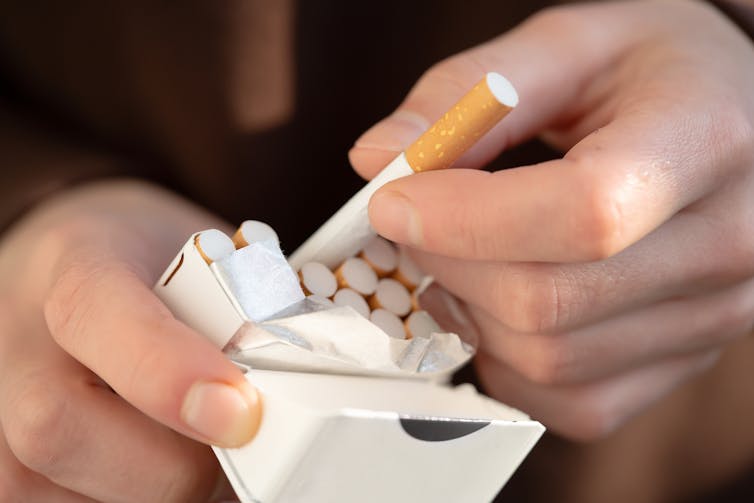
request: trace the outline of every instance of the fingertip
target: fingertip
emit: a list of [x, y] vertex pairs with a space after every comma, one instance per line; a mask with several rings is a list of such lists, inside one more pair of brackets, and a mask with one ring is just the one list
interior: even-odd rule
[[390, 162], [401, 152], [399, 151], [366, 147], [355, 145], [348, 153], [349, 162], [356, 172], [364, 179], [369, 180], [373, 178]]
[[199, 439], [218, 446], [232, 448], [243, 446], [254, 438], [260, 426], [262, 415], [262, 404], [260, 395], [256, 388], [245, 381], [236, 385], [219, 382], [197, 381], [189, 389], [185, 396], [180, 414], [182, 420], [196, 435]]
[[371, 223], [375, 230], [381, 235], [395, 242], [409, 245], [414, 247], [421, 248], [423, 244], [423, 233], [420, 215], [411, 199], [402, 192], [397, 190], [389, 184], [376, 192], [370, 200], [368, 211]]
[[430, 121], [420, 114], [403, 109], [399, 109], [389, 116], [376, 124], [357, 139], [349, 154], [349, 158], [354, 169], [363, 177], [369, 179], [373, 177], [426, 130], [430, 126]]

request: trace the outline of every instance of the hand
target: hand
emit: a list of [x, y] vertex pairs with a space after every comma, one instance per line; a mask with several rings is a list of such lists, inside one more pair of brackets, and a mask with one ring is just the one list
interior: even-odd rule
[[[482, 334], [477, 364], [481, 381], [495, 398], [523, 409], [559, 433], [579, 440], [602, 436], [692, 376], [711, 365], [728, 342], [751, 332], [754, 314], [754, 45], [715, 9], [701, 2], [668, 1], [611, 3], [561, 7], [542, 12], [508, 34], [442, 62], [426, 73], [396, 112], [363, 135], [349, 154], [353, 165], [364, 177], [371, 177], [448, 108], [487, 71], [497, 71], [508, 77], [520, 92], [520, 106], [456, 164], [457, 169], [419, 174], [387, 184], [370, 201], [370, 218], [378, 233], [413, 248], [418, 264], [464, 301]], [[566, 153], [562, 159], [491, 173], [476, 170], [505, 149], [537, 134]]]
[[207, 340], [176, 320], [153, 294], [150, 287], [191, 233], [203, 228], [225, 226], [205, 212], [157, 188], [134, 182], [110, 182], [91, 185], [65, 194], [43, 205], [22, 221], [0, 242], [0, 479], [0, 499], [4, 502], [170, 502], [205, 501], [222, 495], [224, 477], [207, 443], [238, 447], [254, 436], [260, 413], [256, 391], [246, 384], [241, 372]]

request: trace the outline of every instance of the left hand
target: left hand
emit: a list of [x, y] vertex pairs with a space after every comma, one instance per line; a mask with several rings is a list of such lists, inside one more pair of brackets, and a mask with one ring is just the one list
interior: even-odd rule
[[[600, 437], [714, 362], [727, 343], [751, 331], [754, 314], [754, 46], [714, 8], [700, 2], [669, 1], [590, 4], [545, 10], [508, 34], [442, 62], [426, 73], [396, 112], [360, 137], [350, 155], [354, 167], [370, 179], [489, 70], [508, 76], [520, 93], [520, 106], [448, 171], [423, 173], [393, 181], [372, 198], [369, 215], [376, 230], [385, 237], [413, 248], [416, 262], [465, 302], [482, 335], [478, 365], [479, 376], [492, 396], [528, 412], [559, 433], [579, 440]], [[504, 149], [537, 134], [566, 153], [562, 159], [491, 173], [477, 170]]]

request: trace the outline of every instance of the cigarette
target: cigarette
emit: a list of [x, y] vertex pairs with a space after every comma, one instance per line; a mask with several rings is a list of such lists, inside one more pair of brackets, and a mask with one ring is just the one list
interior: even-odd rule
[[411, 296], [406, 288], [399, 281], [389, 278], [380, 280], [378, 284], [375, 293], [369, 298], [369, 304], [372, 309], [385, 309], [400, 317], [407, 315], [412, 310], [412, 303]]
[[417, 172], [447, 168], [515, 107], [518, 102], [518, 96], [512, 85], [498, 73], [489, 73], [452, 107], [424, 134], [390, 163], [370, 182], [356, 194], [342, 207], [300, 247], [288, 259], [295, 270], [304, 263], [315, 260], [333, 268], [346, 258], [357, 254], [375, 235], [369, 224], [367, 208], [370, 198], [381, 187], [391, 181]]
[[337, 281], [335, 275], [326, 267], [322, 264], [317, 262], [310, 262], [303, 265], [299, 273], [300, 280], [305, 293], [315, 295], [326, 298], [330, 297], [335, 294], [337, 287]]
[[392, 276], [393, 278], [401, 283], [407, 288], [412, 291], [420, 284], [425, 275], [405, 251], [401, 250], [399, 255], [397, 268], [396, 269]]
[[370, 308], [363, 296], [354, 290], [349, 288], [343, 288], [338, 290], [333, 297], [333, 302], [338, 306], [349, 306], [365, 318], [369, 319], [370, 315]]
[[232, 239], [237, 248], [242, 248], [254, 242], [273, 241], [279, 245], [279, 238], [273, 228], [264, 222], [249, 220], [243, 222], [234, 235]]
[[433, 333], [439, 332], [443, 331], [427, 311], [415, 311], [408, 316], [405, 321], [404, 324], [407, 335], [411, 338], [416, 337], [423, 337], [428, 338]]
[[391, 312], [384, 309], [375, 309], [370, 316], [370, 321], [387, 334], [388, 336], [399, 339], [405, 339], [406, 337], [404, 326], [400, 318]]
[[225, 257], [233, 253], [236, 249], [232, 240], [224, 233], [215, 229], [211, 229], [197, 234], [194, 239], [194, 245], [201, 256], [208, 265]]
[[310, 295], [306, 295], [308, 296], [306, 298], [313, 301], [328, 307], [330, 307], [334, 306], [334, 302], [330, 299], [329, 298], [314, 294]]
[[380, 278], [388, 275], [397, 267], [398, 261], [398, 254], [394, 246], [382, 237], [377, 236], [366, 245], [359, 256], [369, 264], [375, 271]]
[[509, 113], [517, 104], [518, 96], [511, 84], [503, 77], [496, 73], [489, 73], [480, 81], [405, 151], [407, 161], [414, 172], [418, 172], [448, 168], [484, 135]]
[[350, 288], [363, 295], [370, 295], [374, 293], [377, 287], [378, 279], [374, 270], [363, 260], [355, 256], [344, 261], [343, 263], [335, 272], [338, 284], [342, 288]]

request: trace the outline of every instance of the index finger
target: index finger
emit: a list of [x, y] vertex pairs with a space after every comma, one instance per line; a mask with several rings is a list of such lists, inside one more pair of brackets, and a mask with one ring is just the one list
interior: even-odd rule
[[738, 133], [727, 134], [723, 115], [711, 105], [707, 111], [698, 106], [695, 111], [705, 120], [689, 121], [683, 107], [645, 103], [645, 109], [624, 113], [605, 127], [587, 136], [562, 159], [493, 173], [464, 169], [421, 173], [390, 182], [373, 196], [369, 208], [370, 219], [375, 229], [386, 238], [440, 255], [479, 260], [566, 262], [599, 260], [618, 253], [658, 227], [675, 213], [698, 199], [721, 183], [720, 170], [736, 162]]

